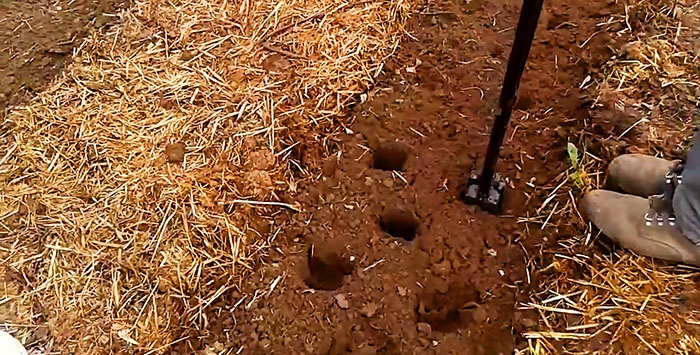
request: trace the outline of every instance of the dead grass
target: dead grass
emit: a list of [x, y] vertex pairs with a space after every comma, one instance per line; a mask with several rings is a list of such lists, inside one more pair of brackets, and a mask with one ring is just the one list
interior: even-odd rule
[[649, 145], [634, 147], [643, 152], [670, 155], [675, 143], [692, 128], [694, 112], [697, 108], [700, 67], [694, 46], [697, 35], [697, 3], [660, 0], [631, 0], [621, 6], [622, 10], [599, 25], [602, 30], [629, 41], [616, 54], [584, 80], [584, 89], [594, 98], [592, 109], [608, 105], [610, 96], [616, 100], [611, 104], [620, 116], [631, 107], [642, 116], [630, 127], [617, 136], [598, 137], [584, 126], [578, 137], [571, 137], [578, 147], [584, 174], [588, 177], [583, 188], [566, 181], [570, 173], [564, 172], [551, 185], [560, 187], [544, 189], [550, 195], [536, 213], [540, 217], [521, 219], [529, 224], [542, 220], [542, 216], [555, 215], [548, 220], [551, 230], [556, 231], [555, 241], [545, 241], [540, 248], [541, 254], [532, 256], [530, 263], [540, 265], [534, 276], [538, 281], [540, 291], [520, 307], [537, 311], [541, 317], [538, 327], [524, 334], [531, 354], [612, 354], [627, 353], [650, 354], [700, 354], [700, 326], [699, 320], [700, 292], [696, 287], [700, 269], [680, 265], [674, 266], [636, 255], [611, 245], [583, 220], [576, 207], [577, 199], [589, 189], [602, 188], [607, 164], [620, 150], [617, 142], [625, 141], [635, 132], [637, 144], [644, 141]]
[[648, 259], [627, 253], [607, 255], [599, 250], [590, 252], [577, 252], [581, 245], [589, 245], [594, 240], [585, 237], [562, 242], [570, 251], [555, 254], [550, 265], [545, 268], [549, 287], [533, 297], [538, 302], [522, 305], [527, 309], [535, 309], [539, 312], [543, 323], [542, 330], [529, 332], [523, 335], [530, 341], [530, 352], [535, 354], [586, 353], [615, 354], [621, 353], [692, 354], [700, 352], [700, 333], [698, 329], [698, 315], [696, 309], [700, 294], [694, 287], [694, 282], [700, 274], [698, 269], [686, 267], [660, 266]]
[[688, 1], [652, 0], [631, 0], [624, 5], [624, 12], [611, 15], [608, 20], [599, 24], [601, 31], [613, 33], [615, 37], [627, 39], [627, 43], [617, 48], [616, 52], [587, 83], [592, 92], [599, 92], [597, 99], [609, 91], [632, 98], [641, 98], [643, 102], [636, 102], [651, 110], [655, 110], [668, 119], [678, 118], [681, 120], [688, 119], [687, 115], [678, 115], [676, 111], [685, 102], [695, 105], [700, 105], [700, 63], [694, 38], [698, 36], [698, 4]]
[[54, 352], [80, 354], [119, 352], [156, 354], [185, 339], [189, 329], [207, 328], [207, 307], [239, 284], [280, 231], [265, 218], [279, 209], [298, 209], [292, 201], [282, 201], [281, 191], [295, 192], [299, 180], [310, 178], [299, 158], [301, 148], [325, 129], [363, 92], [369, 88], [382, 69], [384, 59], [396, 50], [410, 6], [401, 0], [371, 1], [316, 0], [281, 1], [219, 0], [165, 1], [136, 1], [106, 33], [94, 33], [74, 51], [75, 61], [47, 91], [9, 115], [2, 136], [6, 150], [0, 151], [0, 253], [4, 277], [0, 306], [10, 308], [15, 335], [26, 344], [49, 333]]

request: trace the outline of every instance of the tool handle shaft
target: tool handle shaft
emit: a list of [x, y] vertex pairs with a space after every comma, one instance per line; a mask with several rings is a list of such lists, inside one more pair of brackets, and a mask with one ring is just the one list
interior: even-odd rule
[[537, 27], [544, 0], [523, 0], [522, 6], [510, 55], [499, 101], [499, 111], [495, 118], [480, 179], [479, 190], [480, 195], [487, 195], [494, 176], [496, 165], [511, 115], [517, 96], [517, 92], [532, 44]]

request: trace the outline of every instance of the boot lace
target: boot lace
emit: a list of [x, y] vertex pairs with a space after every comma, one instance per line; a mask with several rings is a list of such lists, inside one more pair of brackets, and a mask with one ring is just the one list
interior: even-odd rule
[[655, 225], [660, 226], [670, 225], [671, 226], [675, 226], [676, 220], [673, 210], [673, 197], [675, 190], [682, 182], [683, 163], [678, 163], [665, 175], [665, 179], [661, 188], [662, 194], [654, 195], [648, 197], [650, 207], [644, 218], [647, 226]]

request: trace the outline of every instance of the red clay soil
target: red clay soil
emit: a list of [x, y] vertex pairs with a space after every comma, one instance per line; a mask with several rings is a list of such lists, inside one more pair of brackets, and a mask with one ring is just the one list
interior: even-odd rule
[[[290, 197], [302, 203], [304, 212], [289, 216], [283, 215], [274, 223], [287, 225], [275, 239], [266, 263], [242, 284], [240, 290], [220, 297], [220, 311], [209, 315], [210, 329], [172, 347], [173, 353], [184, 353], [207, 346], [242, 354], [292, 353], [323, 354], [510, 354], [526, 345], [520, 334], [537, 323], [536, 314], [516, 310], [519, 302], [527, 302], [534, 281], [528, 278], [525, 252], [543, 237], [527, 234], [516, 219], [540, 205], [549, 192], [526, 185], [544, 185], [567, 167], [564, 151], [568, 133], [587, 112], [577, 88], [586, 71], [608, 57], [606, 36], [591, 36], [609, 12], [605, 1], [569, 2], [560, 0], [547, 2], [521, 88], [521, 94], [498, 168], [510, 181], [504, 216], [491, 216], [463, 203], [459, 197], [469, 172], [481, 166], [521, 2], [513, 1], [438, 1], [414, 14], [409, 31], [417, 38], [407, 40], [366, 103], [357, 106], [345, 133], [316, 146], [305, 147], [305, 163], [323, 174], [320, 183], [300, 187], [300, 193]], [[313, 157], [330, 148], [330, 158], [316, 164]]]

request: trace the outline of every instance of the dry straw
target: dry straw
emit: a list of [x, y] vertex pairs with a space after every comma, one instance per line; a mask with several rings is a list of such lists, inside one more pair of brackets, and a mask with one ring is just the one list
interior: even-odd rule
[[657, 106], [665, 110], [678, 108], [677, 102], [686, 100], [695, 105], [700, 105], [700, 62], [694, 40], [700, 34], [697, 29], [699, 25], [697, 3], [689, 1], [657, 0], [636, 0], [627, 2], [624, 6], [624, 13], [614, 14], [606, 21], [600, 23], [601, 31], [611, 32], [617, 38], [624, 38], [628, 41], [620, 47], [612, 58], [603, 65], [597, 77], [590, 82], [600, 90], [610, 90], [636, 98], [642, 97], [647, 107]]
[[[576, 199], [586, 190], [603, 187], [606, 165], [614, 156], [614, 149], [605, 146], [629, 133], [629, 128], [618, 136], [594, 137], [601, 147], [595, 153], [581, 152], [586, 179], [583, 187], [574, 187], [570, 171], [565, 172], [543, 190], [545, 203], [540, 206], [535, 216], [520, 219], [528, 225], [540, 226], [557, 206], [561, 206], [544, 230], [573, 236], [567, 237], [557, 236], [555, 242], [542, 246], [541, 252], [530, 264], [546, 261], [537, 269], [532, 269], [540, 290], [531, 296], [531, 302], [520, 304], [521, 308], [537, 312], [540, 317], [539, 327], [524, 334], [529, 344], [529, 354], [700, 354], [700, 290], [695, 286], [700, 277], [700, 269], [683, 266], [671, 266], [618, 249], [613, 252], [594, 228], [584, 222], [576, 206]], [[676, 114], [679, 107], [692, 112], [700, 96], [700, 63], [691, 46], [697, 38], [698, 3], [662, 0], [645, 1], [633, 0], [623, 3], [621, 13], [614, 13], [600, 23], [600, 30], [612, 33], [617, 38], [630, 40], [607, 62], [583, 82], [586, 90], [599, 100], [613, 92], [617, 105], [637, 104], [650, 113], [643, 121], [648, 126], [636, 128], [649, 130], [649, 143], [684, 134], [694, 122]], [[578, 144], [585, 151], [585, 142], [594, 135], [586, 125], [580, 133]], [[654, 153], [651, 146], [638, 148]]]
[[410, 8], [401, 0], [373, 1], [314, 0], [282, 1], [221, 0], [135, 1], [105, 33], [94, 33], [74, 51], [74, 61], [47, 91], [9, 115], [0, 132], [0, 255], [4, 277], [0, 305], [20, 339], [26, 342], [34, 334], [50, 334], [54, 352], [80, 354], [107, 353], [112, 351], [161, 353], [190, 329], [207, 327], [207, 308], [222, 295], [236, 288], [270, 243], [256, 230], [267, 229], [265, 217], [282, 208], [299, 209], [293, 202], [280, 203], [280, 191], [295, 191], [298, 180], [309, 178], [297, 169], [299, 145], [315, 144], [312, 140], [332, 123], [357, 96], [369, 88], [382, 69], [383, 62], [397, 47]]

